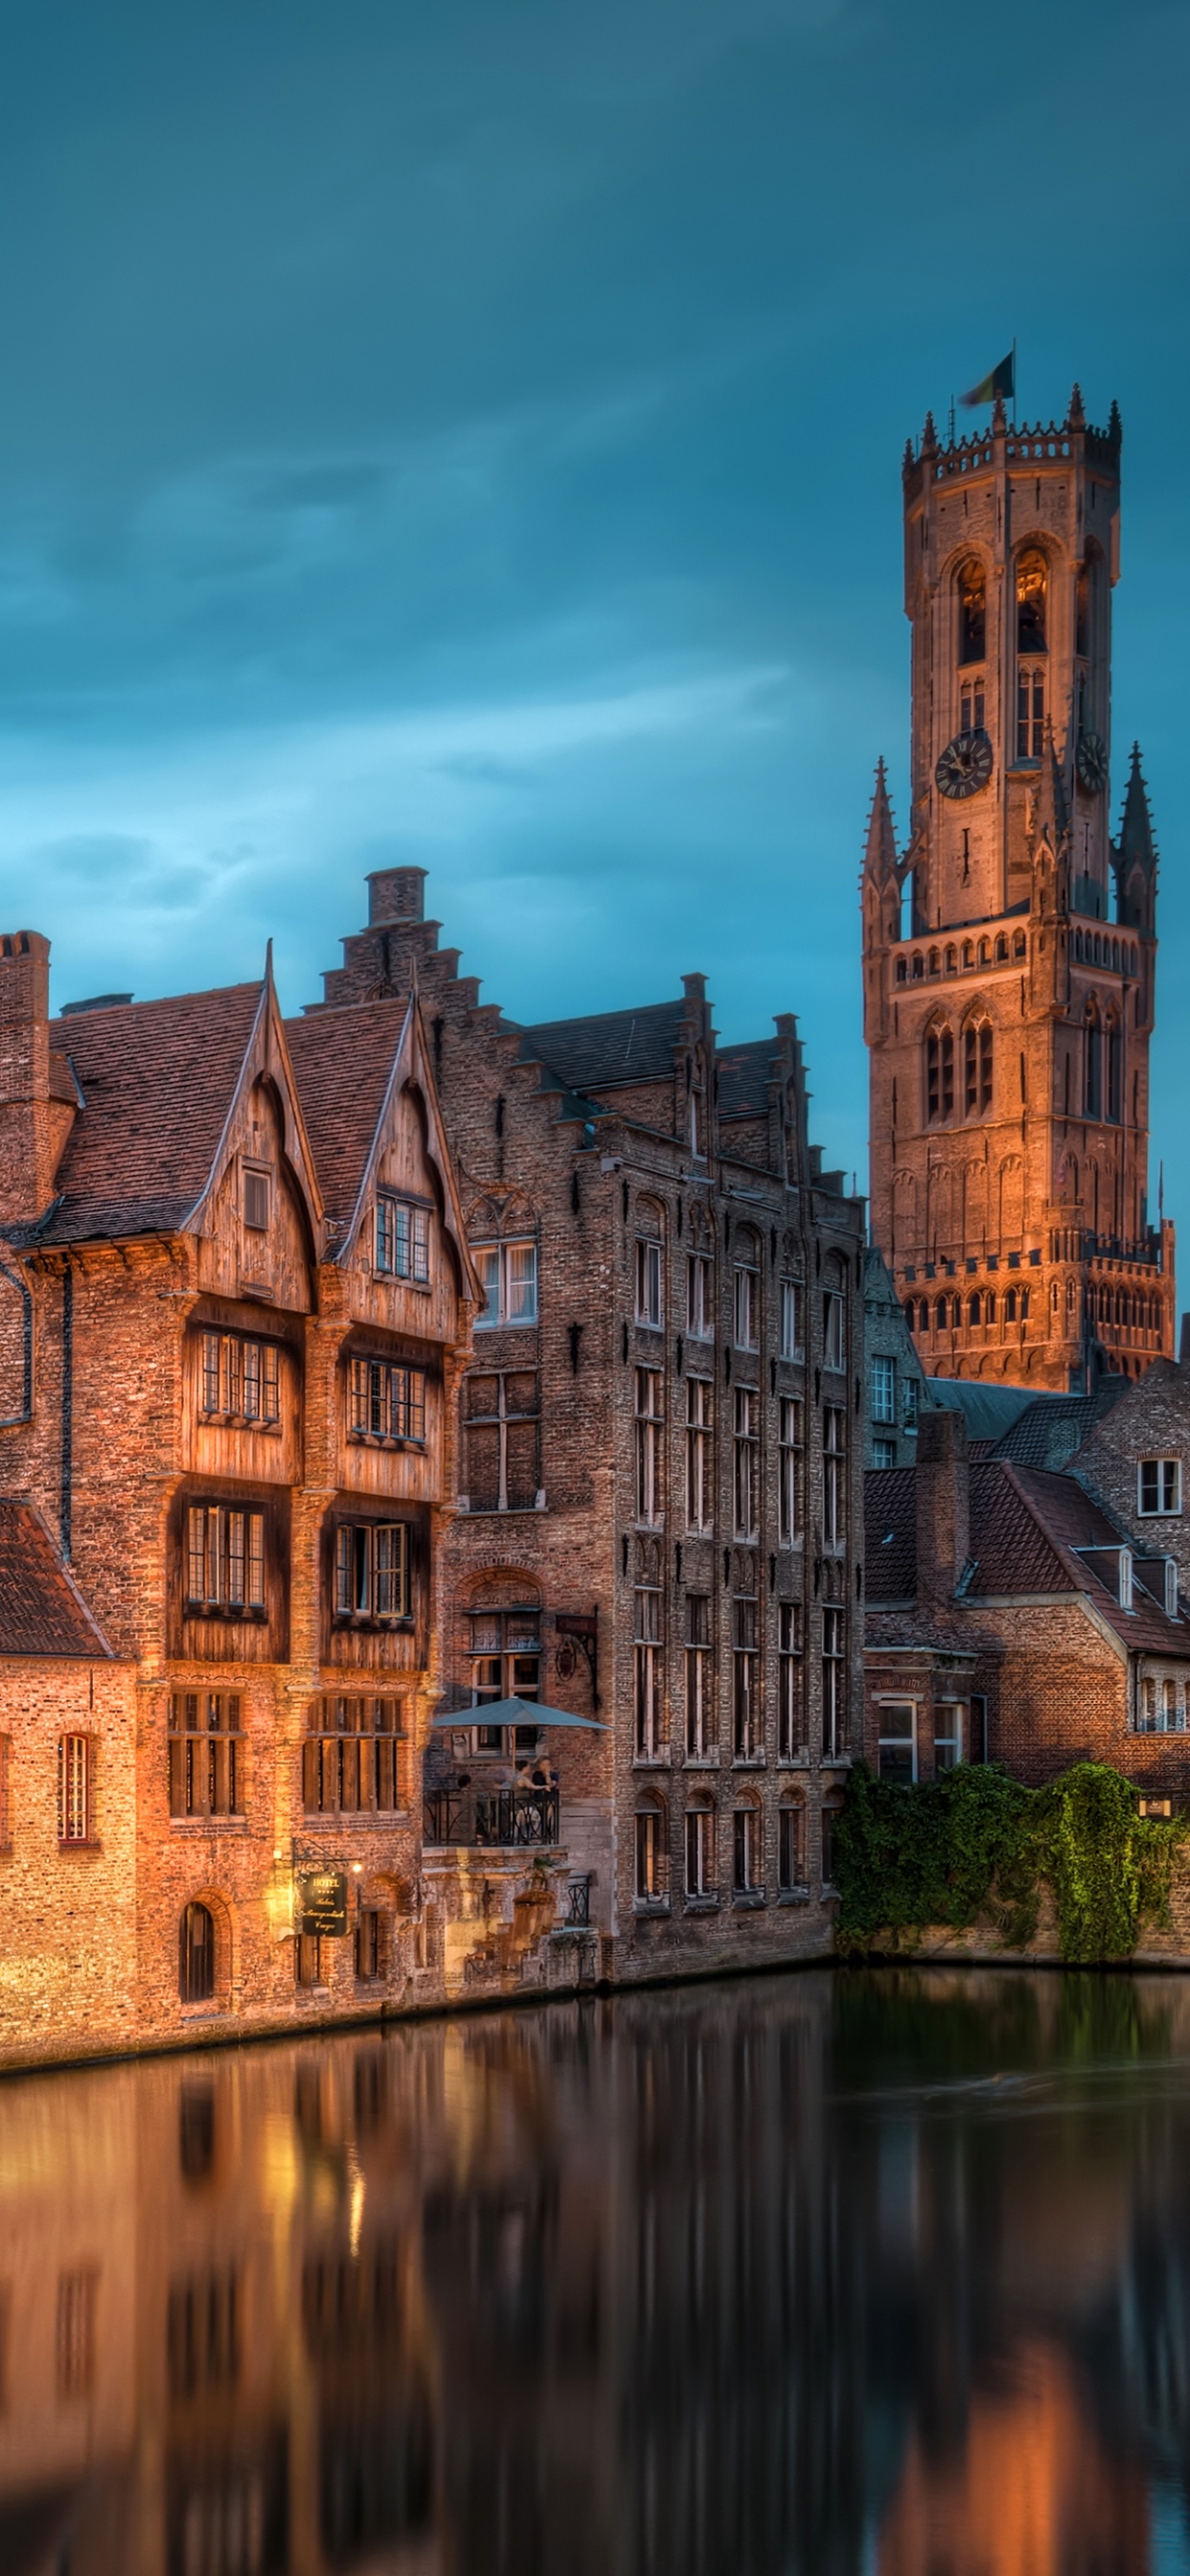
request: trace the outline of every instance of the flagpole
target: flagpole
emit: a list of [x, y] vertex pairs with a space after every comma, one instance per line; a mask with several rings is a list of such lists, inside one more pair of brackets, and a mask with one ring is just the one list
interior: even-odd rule
[[1012, 346], [1013, 360], [1013, 387], [1014, 419], [1019, 419], [1017, 360], [1017, 343], [1015, 335]]

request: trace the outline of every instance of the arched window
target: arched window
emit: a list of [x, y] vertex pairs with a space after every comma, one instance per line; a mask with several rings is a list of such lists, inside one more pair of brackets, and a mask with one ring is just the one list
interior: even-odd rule
[[762, 1816], [758, 1803], [750, 1799], [739, 1803], [733, 1813], [733, 1889], [736, 1894], [752, 1894], [763, 1890], [763, 1849]]
[[1013, 935], [1013, 954], [1016, 959], [1022, 959], [1026, 957], [1027, 951], [1027, 943], [1026, 934], [1022, 929], [1018, 929]]
[[183, 2003], [203, 2002], [212, 1998], [215, 1988], [215, 1928], [212, 1913], [204, 1903], [192, 1902], [185, 1909], [181, 1919], [179, 1942], [179, 1992]]
[[1077, 578], [1076, 598], [1075, 651], [1080, 658], [1087, 658], [1090, 649], [1091, 597], [1090, 570], [1085, 560], [1079, 567]]
[[952, 1116], [954, 1107], [954, 1045], [953, 1034], [949, 1027], [934, 1027], [928, 1031], [926, 1041], [926, 1106], [928, 1123], [937, 1123]]
[[968, 1321], [970, 1326], [979, 1326], [982, 1320], [981, 1311], [981, 1298], [980, 1293], [977, 1289], [969, 1296], [968, 1311]]
[[953, 945], [949, 945], [945, 952], [945, 972], [950, 975], [957, 971], [958, 963], [957, 948]]
[[907, 962], [903, 955], [896, 959], [895, 978], [898, 983], [904, 983], [907, 979]]
[[1121, 1115], [1122, 1074], [1122, 1032], [1114, 1012], [1107, 1021], [1107, 1070], [1106, 1115], [1111, 1122], [1118, 1123]]
[[668, 1901], [669, 1872], [665, 1806], [660, 1798], [651, 1798], [638, 1805], [634, 1818], [634, 1848], [635, 1896], [637, 1904], [645, 1907], [664, 1904]]
[[989, 940], [985, 937], [979, 941], [979, 965], [985, 965], [990, 962], [991, 952]]
[[962, 957], [964, 969], [973, 967], [975, 955], [974, 943], [970, 940], [966, 940], [963, 944]]
[[948, 1327], [949, 1317], [948, 1300], [946, 1294], [941, 1294], [936, 1301], [936, 1323], [938, 1331], [945, 1331]]
[[1088, 1007], [1085, 1035], [1085, 1083], [1084, 1104], [1086, 1117], [1098, 1119], [1102, 1116], [1102, 1032], [1097, 1006], [1092, 1002]]
[[1026, 1324], [1029, 1318], [1030, 1302], [1030, 1290], [1026, 1287], [1021, 1290], [1019, 1303], [1020, 1321]]
[[997, 936], [995, 947], [996, 963], [1008, 961], [1008, 941], [1005, 933]]
[[717, 1893], [716, 1818], [713, 1803], [708, 1796], [699, 1793], [687, 1806], [684, 1823], [685, 1890], [687, 1898], [693, 1900], [711, 1898]]
[[912, 980], [919, 980], [923, 977], [924, 963], [921, 952], [914, 952], [912, 959]]
[[1121, 958], [1120, 945], [1118, 940], [1112, 940], [1112, 947], [1111, 960], [1113, 971], [1120, 972]]
[[1005, 1323], [1012, 1323], [1016, 1321], [1017, 1313], [1017, 1292], [1015, 1288], [1010, 1288], [1005, 1292], [1004, 1311]]
[[1019, 556], [1016, 563], [1017, 650], [1019, 654], [1031, 656], [1047, 650], [1047, 565], [1045, 557], [1039, 547], [1026, 547]]
[[997, 1308], [997, 1295], [994, 1289], [989, 1288], [986, 1294], [985, 1307], [985, 1320], [988, 1325], [992, 1325], [996, 1322]]
[[931, 976], [939, 974], [940, 968], [940, 954], [938, 948], [934, 948], [929, 952], [928, 965], [928, 971]]
[[986, 641], [986, 575], [983, 563], [972, 557], [960, 566], [957, 576], [959, 604], [959, 647], [958, 658], [961, 665], [981, 662], [985, 659]]
[[964, 1058], [964, 1115], [969, 1117], [986, 1113], [990, 1108], [992, 1100], [992, 1028], [986, 1021], [967, 1026], [963, 1035]]

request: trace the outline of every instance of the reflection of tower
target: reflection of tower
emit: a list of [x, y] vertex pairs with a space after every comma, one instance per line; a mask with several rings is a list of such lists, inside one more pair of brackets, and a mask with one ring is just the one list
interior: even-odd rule
[[898, 854], [882, 763], [870, 820], [863, 882], [865, 1033], [870, 1052], [872, 1232], [892, 1269], [925, 1363], [932, 1373], [1077, 1387], [1097, 1345], [1110, 1367], [1139, 1376], [1154, 1356], [1174, 1353], [1173, 1229], [1147, 1217], [1148, 1057], [1154, 1005], [1156, 855], [1138, 752], [1134, 751], [1118, 844], [1109, 835], [1110, 615], [1118, 558], [1120, 422], [1114, 406], [1106, 433], [1087, 428], [1077, 387], [1063, 425], [1029, 431], [1008, 426], [999, 402], [987, 433], [940, 449], [929, 417], [919, 452], [905, 454], [906, 609], [912, 625], [911, 839]]

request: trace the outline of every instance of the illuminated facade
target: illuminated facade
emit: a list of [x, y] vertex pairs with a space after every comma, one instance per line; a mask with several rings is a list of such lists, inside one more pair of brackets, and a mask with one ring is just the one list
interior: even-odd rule
[[931, 418], [903, 463], [907, 613], [912, 625], [911, 832], [899, 854], [882, 763], [869, 823], [862, 888], [865, 1034], [869, 1050], [872, 1222], [928, 1372], [1068, 1389], [1099, 1365], [1135, 1377], [1174, 1348], [1173, 1226], [1150, 1223], [1147, 1193], [1149, 1043], [1154, 1023], [1156, 852], [1138, 753], [1134, 748], [1118, 841], [1110, 837], [1111, 592], [1118, 573], [1120, 422], [1114, 406], [1106, 432], [1087, 427], [1077, 386], [1064, 423], [1037, 430], [1010, 426], [998, 401], [987, 432], [940, 447]]

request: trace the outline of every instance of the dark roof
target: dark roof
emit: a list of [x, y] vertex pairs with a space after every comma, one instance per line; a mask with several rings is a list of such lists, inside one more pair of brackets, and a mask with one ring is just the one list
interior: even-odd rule
[[[970, 1548], [973, 1570], [963, 1593], [950, 1606], [954, 1613], [989, 1598], [1085, 1594], [1132, 1650], [1190, 1656], [1190, 1623], [1171, 1619], [1139, 1584], [1134, 1584], [1132, 1611], [1121, 1610], [1109, 1587], [1076, 1550], [1120, 1547], [1131, 1542], [1071, 1476], [1049, 1471], [1023, 1469], [997, 1457], [970, 1466]], [[916, 1586], [915, 1468], [870, 1470], [865, 1477], [867, 1598], [871, 1607], [912, 1600]]]
[[206, 1187], [240, 1072], [262, 992], [257, 983], [86, 1012], [51, 1024], [51, 1041], [72, 1067], [84, 1103], [75, 1118], [57, 1174], [58, 1197], [36, 1240], [62, 1242], [170, 1231], [184, 1220]]
[[1088, 1436], [1095, 1424], [1127, 1393], [1130, 1381], [1121, 1376], [1106, 1375], [1091, 1395], [1071, 1396], [1048, 1394], [1037, 1398], [1019, 1415], [995, 1445], [994, 1454], [1023, 1466], [1062, 1469]]
[[766, 1114], [768, 1106], [768, 1088], [776, 1055], [776, 1043], [773, 1037], [718, 1049], [716, 1059], [718, 1081], [717, 1104], [720, 1117], [730, 1119]]
[[29, 1504], [0, 1499], [0, 1655], [77, 1657], [86, 1659], [111, 1658], [111, 1650], [67, 1570], [62, 1565], [39, 1513]]
[[670, 1076], [688, 1006], [684, 998], [644, 1007], [531, 1026], [524, 1031], [523, 1056], [541, 1059], [574, 1092], [596, 1092], [617, 1085]]
[[408, 1010], [408, 1000], [387, 998], [367, 1004], [325, 1008], [284, 1024], [296, 1082], [327, 1217], [340, 1228], [350, 1221], [376, 1130]]
[[965, 1380], [928, 1377], [926, 1381], [931, 1402], [942, 1408], [963, 1413], [971, 1437], [997, 1441], [1024, 1410], [1039, 1400], [1033, 1391], [1025, 1388]]

